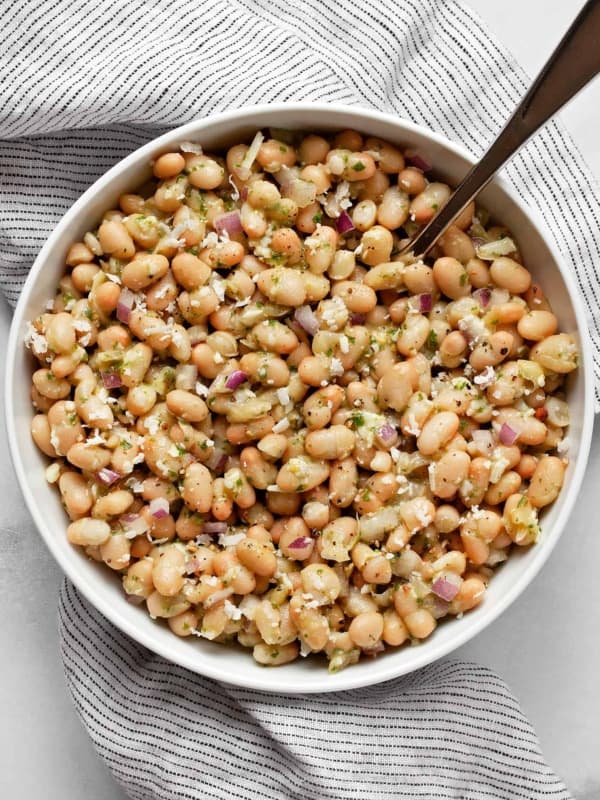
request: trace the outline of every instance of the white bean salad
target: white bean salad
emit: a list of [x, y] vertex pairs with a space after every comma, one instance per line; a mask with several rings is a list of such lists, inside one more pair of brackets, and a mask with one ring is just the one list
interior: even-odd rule
[[26, 342], [39, 364], [33, 375], [33, 440], [50, 461], [45, 477], [57, 486], [69, 520], [67, 539], [120, 575], [126, 598], [167, 623], [175, 635], [242, 644], [261, 665], [281, 665], [312, 653], [325, 653], [331, 672], [387, 650], [428, 638], [444, 617], [457, 617], [481, 603], [493, 571], [518, 547], [533, 545], [540, 534], [539, 511], [555, 500], [563, 483], [569, 410], [564, 398], [564, 377], [578, 366], [578, 350], [571, 336], [561, 331], [541, 287], [533, 282], [510, 232], [471, 205], [424, 261], [398, 254], [405, 242], [448, 199], [451, 187], [434, 179], [424, 157], [349, 129], [331, 136], [272, 131], [220, 154], [205, 154], [197, 143], [184, 143], [153, 161], [153, 178], [137, 193], [125, 194], [66, 255], [67, 270], [46, 310], [30, 323]]

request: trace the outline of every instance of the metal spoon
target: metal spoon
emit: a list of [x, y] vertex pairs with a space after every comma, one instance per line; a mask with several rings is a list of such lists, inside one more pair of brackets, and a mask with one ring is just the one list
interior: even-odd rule
[[403, 254], [411, 251], [416, 255], [424, 255], [454, 220], [488, 183], [492, 178], [535, 132], [556, 113], [600, 71], [600, 0], [588, 0], [505, 126], [479, 162], [471, 169], [436, 216], [402, 249]]

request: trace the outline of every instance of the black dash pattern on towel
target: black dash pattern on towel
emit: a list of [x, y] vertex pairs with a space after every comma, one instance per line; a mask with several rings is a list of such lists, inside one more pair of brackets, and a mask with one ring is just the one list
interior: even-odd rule
[[60, 596], [59, 619], [64, 667], [75, 704], [98, 752], [130, 796], [136, 800], [346, 800], [534, 800], [572, 800], [572, 796], [543, 760], [537, 737], [505, 684], [489, 669], [473, 664], [448, 661], [437, 663], [406, 677], [365, 689], [309, 696], [273, 695], [217, 683], [165, 661], [119, 632], [66, 581]]
[[[300, 3], [271, 0], [133, 0], [120, 5], [108, 0], [4, 0], [0, 7], [4, 43], [0, 53], [0, 286], [11, 303], [16, 302], [24, 277], [49, 232], [75, 199], [106, 169], [141, 144], [168, 128], [228, 108], [273, 101], [302, 100], [339, 102], [374, 107], [428, 126], [480, 155], [502, 126], [526, 88], [526, 76], [506, 49], [493, 38], [471, 10], [451, 0], [304, 0]], [[505, 173], [523, 199], [543, 215], [559, 249], [574, 272], [586, 304], [594, 348], [597, 405], [600, 401], [600, 191], [571, 139], [558, 121], [547, 125], [510, 164]]]

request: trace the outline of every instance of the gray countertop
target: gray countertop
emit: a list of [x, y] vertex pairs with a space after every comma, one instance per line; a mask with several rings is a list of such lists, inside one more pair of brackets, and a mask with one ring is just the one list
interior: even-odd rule
[[[582, 494], [566, 531], [544, 569], [531, 586], [503, 616], [454, 656], [490, 666], [507, 681], [537, 731], [547, 760], [580, 800], [600, 797], [600, 693], [597, 688], [600, 671], [600, 607], [597, 588], [597, 565], [600, 561], [600, 537], [597, 530], [596, 493], [600, 484], [600, 433], [597, 428]], [[56, 606], [61, 574], [39, 538], [26, 511], [8, 457], [3, 421], [0, 430], [0, 484], [3, 488], [3, 501], [0, 505], [0, 710], [0, 796], [17, 800], [118, 800], [125, 797], [95, 753], [71, 705], [61, 667], [57, 629]], [[582, 3], [574, 0], [531, 0], [526, 4], [516, 0], [471, 0], [471, 4], [507, 44], [530, 73], [537, 70]], [[600, 85], [588, 89], [562, 116], [596, 175], [600, 175], [600, 146], [597, 139], [597, 124], [590, 125], [589, 108], [600, 109]], [[10, 317], [9, 308], [0, 301], [0, 341], [6, 341]]]

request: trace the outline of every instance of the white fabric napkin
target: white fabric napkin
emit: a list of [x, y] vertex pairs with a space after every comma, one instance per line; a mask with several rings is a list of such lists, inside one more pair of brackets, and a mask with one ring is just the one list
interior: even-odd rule
[[[0, 49], [0, 287], [14, 304], [32, 260], [60, 216], [93, 180], [133, 149], [169, 127], [230, 107], [287, 99], [341, 102], [379, 108], [424, 124], [480, 154], [499, 129], [527, 86], [522, 70], [468, 9], [450, 0], [309, 0], [294, 4], [276, 0], [82, 0], [40, 0], [0, 4], [3, 45]], [[535, 735], [502, 681], [482, 667], [447, 662], [373, 689], [310, 697], [274, 697], [221, 685], [173, 666], [130, 641], [87, 605], [70, 585], [63, 588], [60, 615], [65, 670], [74, 701], [100, 753], [132, 798], [265, 798], [314, 800], [324, 798], [528, 798], [570, 798], [569, 792], [543, 761]], [[520, 194], [545, 217], [559, 248], [574, 271], [587, 304], [600, 377], [599, 237], [596, 218], [600, 196], [590, 173], [560, 123], [551, 123], [513, 160], [506, 173]]]

